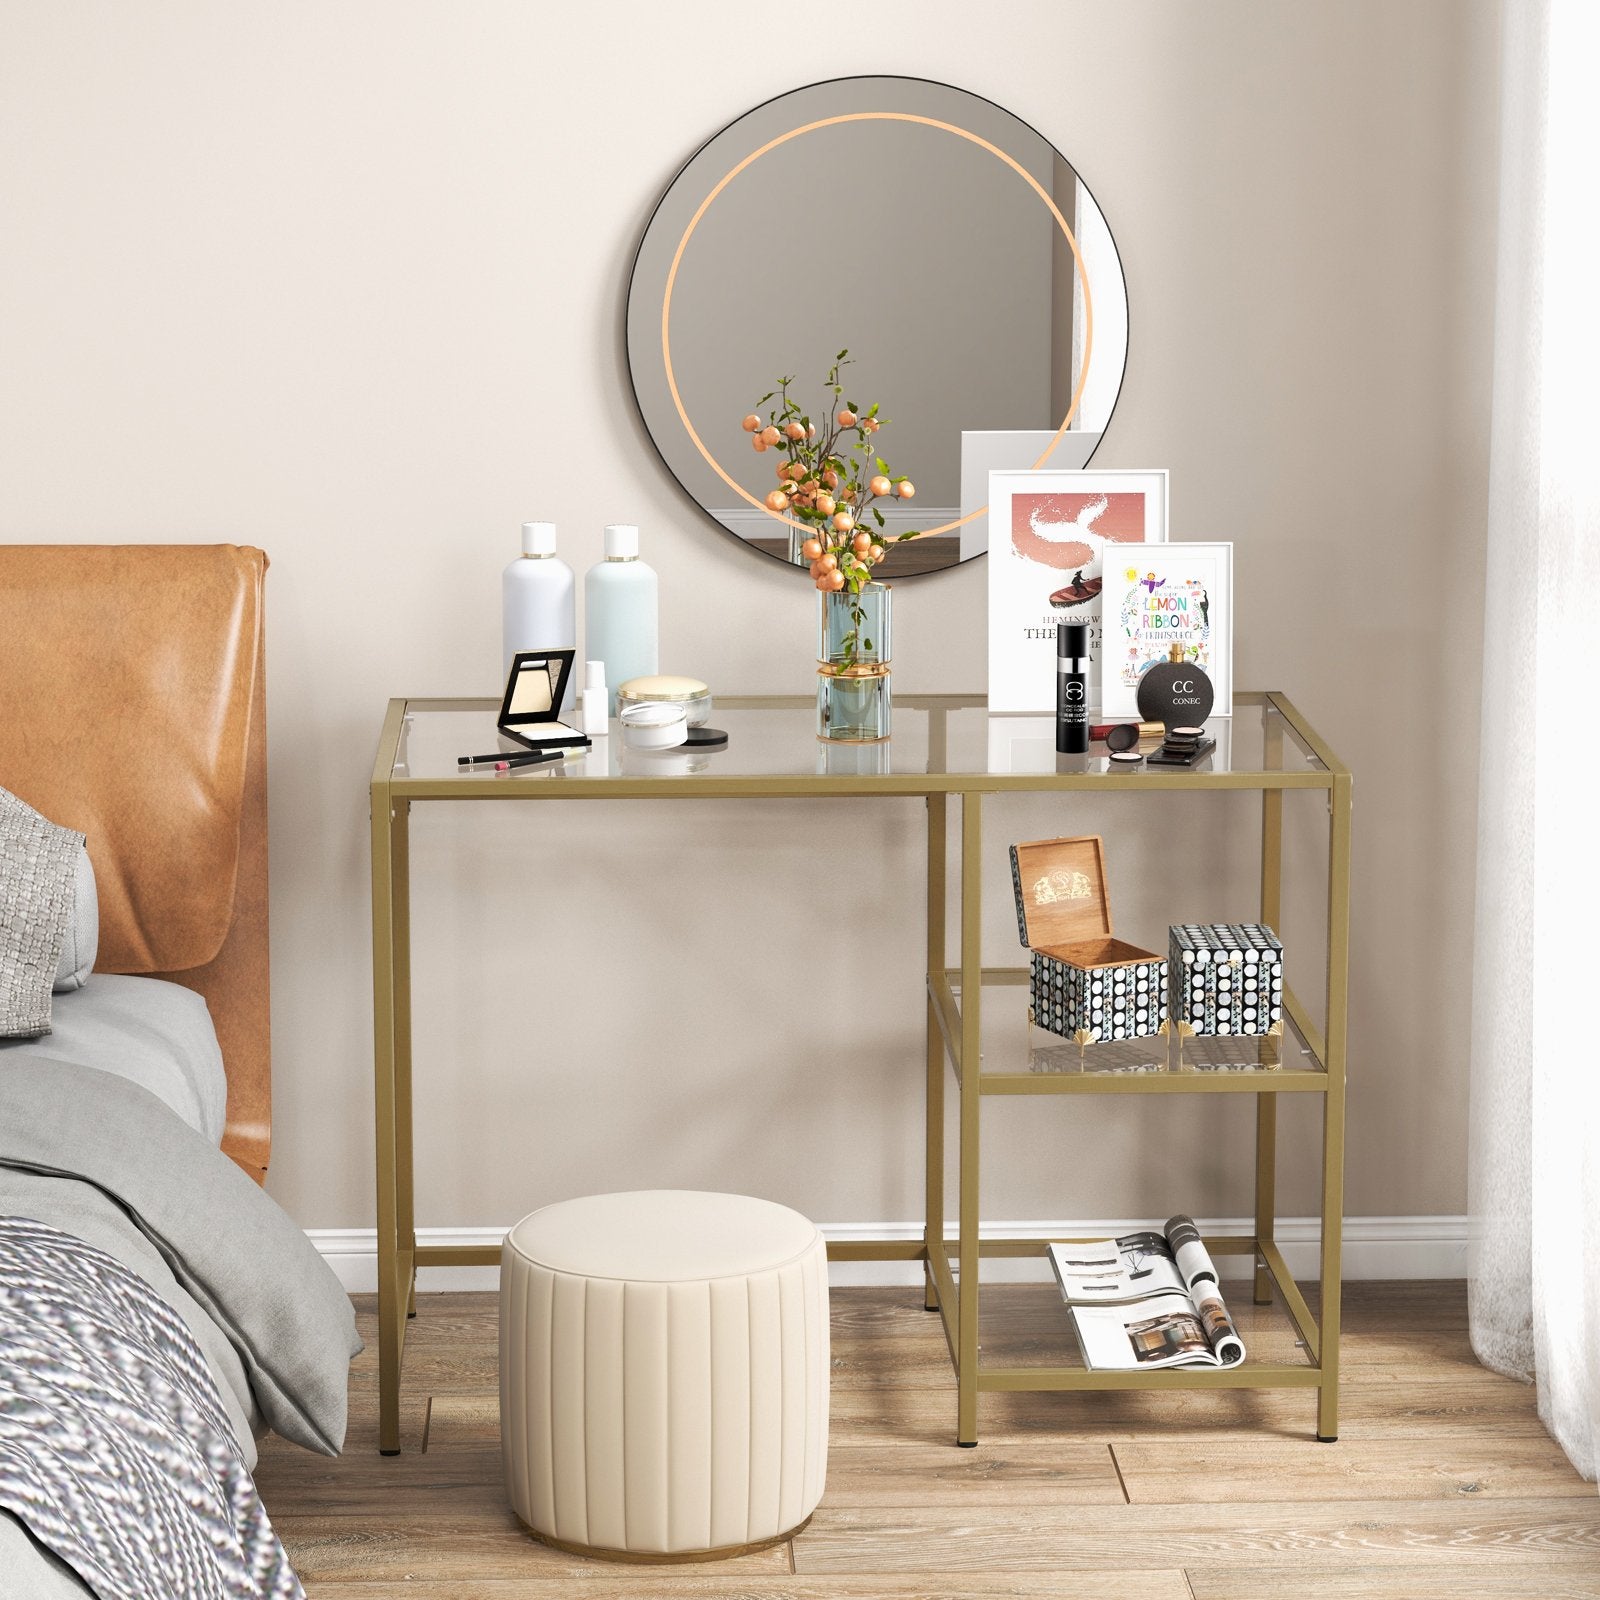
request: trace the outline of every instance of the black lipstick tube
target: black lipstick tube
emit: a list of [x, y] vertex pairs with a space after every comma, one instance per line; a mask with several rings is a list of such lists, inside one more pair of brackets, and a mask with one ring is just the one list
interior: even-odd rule
[[1082, 623], [1057, 623], [1057, 706], [1055, 747], [1058, 753], [1083, 754], [1089, 750], [1089, 727], [1087, 685], [1088, 648], [1088, 626]]

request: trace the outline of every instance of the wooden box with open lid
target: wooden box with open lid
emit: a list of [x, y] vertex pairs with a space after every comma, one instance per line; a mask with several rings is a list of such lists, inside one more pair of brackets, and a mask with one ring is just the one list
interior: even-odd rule
[[1030, 1016], [1038, 1026], [1080, 1044], [1132, 1039], [1166, 1032], [1168, 960], [1113, 936], [1101, 837], [1088, 836], [1021, 843], [1011, 846], [1011, 861], [1021, 943], [1031, 951]]

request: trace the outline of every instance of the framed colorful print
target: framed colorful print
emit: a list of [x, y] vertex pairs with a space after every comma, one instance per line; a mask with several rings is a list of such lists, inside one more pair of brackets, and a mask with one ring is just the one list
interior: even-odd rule
[[1056, 628], [1059, 622], [1087, 622], [1090, 627], [1089, 701], [1092, 709], [1100, 704], [1101, 588], [1110, 551], [1121, 545], [1165, 542], [1168, 516], [1168, 473], [1164, 470], [995, 470], [989, 474], [988, 616], [989, 624], [989, 710], [994, 713], [1054, 713]]
[[1232, 715], [1232, 543], [1181, 542], [1107, 559], [1101, 596], [1105, 632], [1103, 710], [1107, 717], [1136, 717], [1138, 680], [1150, 666], [1167, 661], [1174, 642], [1211, 677], [1215, 695], [1212, 716]]

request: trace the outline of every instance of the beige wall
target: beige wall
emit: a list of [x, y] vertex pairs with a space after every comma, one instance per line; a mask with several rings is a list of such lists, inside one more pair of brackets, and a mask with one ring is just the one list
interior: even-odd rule
[[[305, 1226], [356, 1226], [372, 1218], [365, 778], [387, 696], [492, 691], [497, 655], [497, 580], [524, 517], [554, 517], [575, 566], [596, 559], [602, 522], [635, 519], [662, 577], [664, 662], [729, 690], [806, 690], [812, 593], [708, 528], [666, 479], [630, 411], [619, 317], [632, 248], [662, 183], [713, 128], [814, 71], [749, 5], [75, 3], [14, 0], [0, 12], [0, 539], [250, 541], [269, 550], [277, 1194]], [[1237, 681], [1288, 689], [1358, 773], [1349, 1209], [1355, 1215], [1463, 1210], [1466, 1030], [1494, 188], [1495, 18], [1486, 4], [917, 4], [811, 7], [807, 32], [851, 41], [838, 66], [950, 79], [1013, 107], [1075, 161], [1105, 208], [1130, 278], [1130, 367], [1102, 464], [1171, 467], [1174, 533], [1237, 540]], [[920, 811], [839, 803], [426, 812], [414, 827], [423, 1221], [501, 1223], [547, 1197], [643, 1182], [753, 1188], [833, 1222], [913, 1218], [918, 1200]], [[1245, 1105], [1183, 1102], [994, 1107], [986, 1150], [986, 1210], [1001, 1218], [1247, 1210]], [[1001, 851], [1008, 839], [1102, 827], [1110, 837], [1119, 933], [1159, 941], [1169, 918], [1245, 915], [1254, 883], [1250, 806], [1218, 797], [1125, 809], [1030, 802], [992, 808], [991, 961], [1016, 955]], [[898, 682], [970, 690], [984, 679], [982, 564], [901, 590]], [[1310, 1123], [1299, 1106], [1285, 1133], [1286, 1208], [1312, 1209]], [[844, 817], [862, 845], [851, 866], [816, 862], [817, 840]], [[840, 923], [861, 938], [843, 973], [871, 1002], [833, 998]], [[1305, 981], [1313, 918], [1285, 919]]]

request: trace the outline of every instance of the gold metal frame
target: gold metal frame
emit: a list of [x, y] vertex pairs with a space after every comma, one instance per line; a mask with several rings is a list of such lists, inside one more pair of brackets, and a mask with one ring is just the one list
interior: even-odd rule
[[[958, 1443], [977, 1444], [978, 1395], [984, 1391], [1295, 1387], [1317, 1389], [1317, 1438], [1337, 1437], [1349, 924], [1351, 775], [1283, 694], [1255, 692], [1236, 695], [1235, 707], [1260, 706], [1267, 721], [1261, 772], [1165, 770], [1000, 775], [944, 772], [948, 712], [982, 706], [973, 696], [901, 695], [898, 706], [930, 713], [929, 772], [879, 775], [743, 774], [568, 778], [557, 784], [511, 777], [395, 777], [407, 709], [492, 709], [489, 700], [392, 700], [385, 719], [371, 783], [371, 816], [379, 1313], [380, 1451], [399, 1453], [399, 1393], [406, 1318], [415, 1313], [416, 1273], [426, 1266], [498, 1265], [499, 1247], [418, 1246], [414, 1215], [408, 825], [411, 803], [424, 800], [846, 796], [923, 798], [927, 812], [926, 1219], [923, 1241], [863, 1240], [829, 1244], [831, 1260], [921, 1260], [925, 1268], [925, 1306], [941, 1314], [956, 1377]], [[1027, 968], [984, 968], [981, 955], [983, 796], [1007, 792], [1258, 790], [1262, 795], [1260, 919], [1278, 926], [1283, 892], [1283, 794], [1288, 789], [1321, 789], [1328, 793], [1326, 1032], [1318, 1031], [1297, 995], [1285, 988], [1287, 1019], [1311, 1067], [1119, 1074], [962, 1071], [979, 1060], [982, 989], [1027, 983]], [[1253, 1256], [1255, 1299], [1265, 1304], [1276, 1289], [1308, 1352], [1308, 1364], [1248, 1363], [1236, 1368], [1092, 1371], [1079, 1367], [1006, 1368], [982, 1365], [977, 1341], [981, 1258], [1038, 1254], [1050, 1239], [980, 1240], [981, 1106], [987, 1094], [1254, 1093], [1257, 1107], [1254, 1235], [1205, 1241], [1214, 1254]], [[1277, 1097], [1307, 1092], [1323, 1098], [1319, 1317], [1313, 1317], [1274, 1237]], [[960, 797], [960, 961], [947, 965], [948, 807], [951, 794]], [[946, 1060], [959, 1094], [957, 1231], [946, 1234], [944, 1185]], [[720, 697], [727, 709], [804, 709], [809, 697]], [[1285, 732], [1321, 763], [1320, 769], [1281, 767]]]

